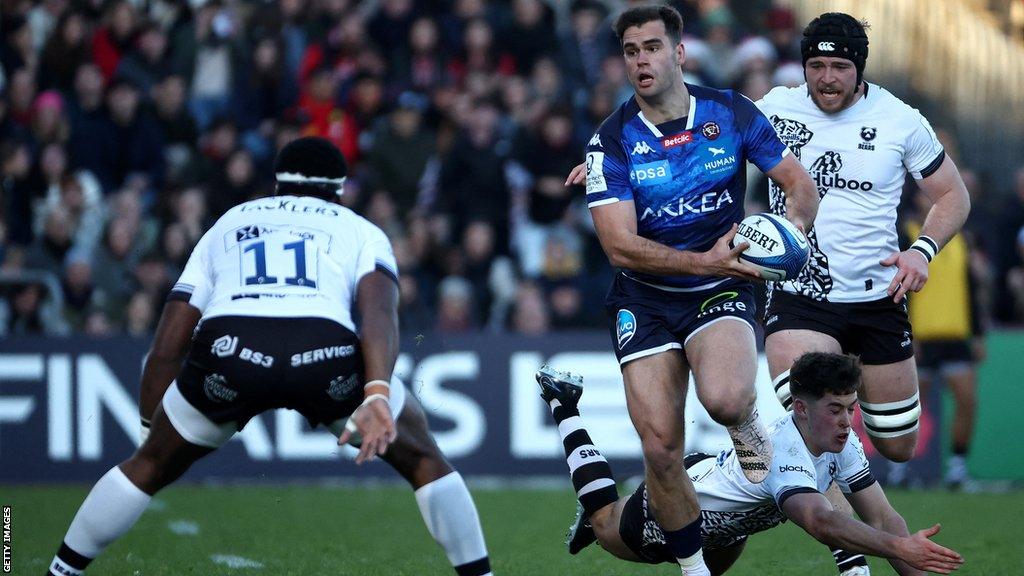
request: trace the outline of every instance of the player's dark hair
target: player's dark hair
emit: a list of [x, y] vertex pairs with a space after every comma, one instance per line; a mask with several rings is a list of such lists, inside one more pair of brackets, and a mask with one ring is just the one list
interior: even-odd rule
[[810, 352], [802, 355], [794, 363], [790, 371], [790, 391], [793, 396], [806, 400], [818, 400], [828, 393], [839, 395], [846, 395], [855, 393], [861, 382], [861, 364], [858, 358], [852, 355], [821, 352]]
[[313, 196], [319, 198], [329, 200], [339, 195], [348, 171], [344, 157], [335, 145], [326, 139], [317, 137], [303, 137], [295, 140], [284, 146], [278, 154], [274, 168], [276, 183], [276, 195]]
[[613, 27], [620, 44], [624, 33], [630, 27], [638, 27], [648, 22], [661, 20], [664, 24], [667, 35], [676, 45], [681, 41], [683, 22], [682, 18], [678, 11], [672, 7], [661, 5], [649, 5], [630, 8], [619, 15], [615, 21]]
[[857, 84], [862, 81], [868, 53], [867, 23], [856, 19], [846, 13], [830, 12], [818, 16], [805, 27], [801, 44], [802, 63], [805, 67], [809, 59], [818, 56], [843, 58], [852, 61], [857, 71]]

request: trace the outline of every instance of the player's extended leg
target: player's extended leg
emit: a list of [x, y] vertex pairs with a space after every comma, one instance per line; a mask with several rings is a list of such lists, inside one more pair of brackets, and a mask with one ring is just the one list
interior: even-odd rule
[[562, 372], [545, 365], [535, 374], [540, 390], [540, 395], [547, 405], [557, 426], [565, 454], [570, 476], [578, 501], [577, 514], [568, 536], [566, 543], [570, 554], [576, 554], [596, 539], [590, 518], [603, 518], [618, 498], [612, 471], [607, 461], [593, 442], [580, 417], [578, 402], [583, 392], [582, 378], [566, 372]]
[[605, 550], [622, 559], [634, 561], [641, 561], [622, 541], [618, 531], [620, 514], [627, 499], [619, 500], [610, 466], [590, 437], [578, 409], [578, 402], [583, 392], [582, 378], [544, 366], [536, 374], [541, 397], [547, 404], [558, 427], [559, 433], [566, 456], [570, 477], [577, 495], [578, 505], [576, 518], [570, 529], [567, 545], [570, 554], [576, 554], [585, 547], [597, 540]]
[[[129, 530], [144, 512], [152, 495], [178, 478], [197, 460], [216, 449], [212, 446], [200, 446], [185, 439], [172, 423], [162, 403], [154, 415], [149, 436], [144, 444], [128, 459], [106, 473], [94, 486], [76, 514], [58, 551], [49, 568], [48, 576], [77, 576], [83, 573], [88, 564], [110, 544]], [[167, 396], [178, 390], [173, 385]], [[224, 440], [231, 436], [227, 433]], [[220, 429], [211, 422], [211, 426]]]
[[654, 514], [665, 535], [666, 544], [675, 556], [685, 574], [708, 574], [701, 553], [701, 523], [699, 503], [693, 485], [682, 466], [684, 443], [684, 410], [688, 373], [683, 354], [676, 349], [631, 360], [622, 366], [628, 412], [641, 441], [645, 468], [645, 477]]
[[789, 390], [789, 371], [796, 359], [808, 352], [828, 352], [842, 354], [842, 348], [839, 342], [831, 336], [811, 330], [794, 329], [777, 331], [767, 336], [765, 342], [765, 350], [771, 376], [777, 397], [784, 407], [789, 410], [792, 400]]
[[425, 416], [419, 403], [413, 395], [407, 393], [403, 408], [396, 422], [398, 434], [397, 439], [381, 457], [411, 484], [420, 510], [429, 532], [445, 551], [447, 557], [459, 576], [489, 576], [491, 572], [488, 554], [475, 504], [461, 476], [447, 461], [429, 432]]
[[863, 369], [863, 383], [859, 392], [860, 405], [866, 432], [872, 437], [872, 443], [884, 457], [895, 462], [906, 462], [912, 458], [917, 445], [919, 416], [921, 412], [916, 364], [913, 357], [898, 362], [878, 365], [864, 364]]
[[954, 367], [943, 371], [945, 381], [954, 401], [954, 411], [951, 442], [952, 441], [950, 461], [947, 468], [946, 481], [948, 485], [954, 488], [960, 487], [968, 478], [966, 460], [973, 431], [977, 405], [976, 388], [976, 375], [974, 365], [968, 363], [958, 364]]
[[745, 476], [752, 482], [762, 482], [767, 475], [771, 461], [771, 442], [757, 412], [755, 387], [757, 354], [753, 330], [745, 321], [735, 318], [726, 318], [708, 325], [690, 335], [685, 345], [687, 356], [690, 360], [697, 388], [697, 396], [714, 421], [727, 427]]

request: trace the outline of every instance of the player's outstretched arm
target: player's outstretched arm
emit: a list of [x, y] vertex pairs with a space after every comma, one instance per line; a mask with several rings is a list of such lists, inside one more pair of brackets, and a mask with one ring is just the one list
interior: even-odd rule
[[140, 414], [143, 424], [144, 434], [166, 390], [177, 376], [185, 356], [189, 349], [193, 332], [201, 317], [200, 310], [184, 301], [170, 300], [165, 305], [156, 330], [153, 344], [145, 359], [141, 383], [140, 398]]
[[650, 274], [671, 275], [685, 274], [726, 276], [749, 280], [761, 280], [757, 270], [741, 262], [737, 256], [750, 245], [744, 242], [730, 248], [730, 243], [737, 231], [737, 225], [733, 225], [731, 230], [720, 238], [708, 252], [695, 252], [679, 250], [642, 237], [638, 235], [635, 206], [631, 199], [591, 208], [591, 212], [600, 243], [613, 266]]
[[[939, 531], [938, 525], [910, 535], [904, 518], [892, 507], [880, 485], [877, 482], [868, 487], [845, 496], [860, 518], [869, 525], [879, 530], [902, 537], [908, 537], [915, 545], [908, 553], [920, 556], [935, 548], [953, 553], [928, 539]], [[890, 562], [900, 575], [922, 573], [912, 566], [920, 566], [917, 562], [925, 562], [927, 557], [919, 557], [915, 561], [891, 558]], [[930, 568], [924, 568], [930, 571], [935, 571]]]
[[815, 492], [795, 494], [783, 502], [783, 513], [821, 543], [851, 551], [898, 560], [892, 564], [903, 575], [920, 574], [922, 570], [943, 574], [947, 574], [957, 569], [963, 562], [963, 558], [957, 553], [931, 541], [929, 537], [938, 532], [938, 526], [917, 533], [911, 536], [895, 534], [875, 528], [834, 509], [822, 494]]
[[788, 154], [774, 167], [766, 173], [785, 193], [787, 218], [797, 226], [806, 234], [812, 226], [818, 210], [819, 198], [815, 184], [805, 169], [792, 154]]
[[918, 239], [914, 243], [915, 248], [895, 253], [880, 262], [884, 266], [897, 266], [898, 270], [887, 291], [899, 303], [908, 291], [918, 292], [924, 287], [928, 279], [928, 265], [932, 257], [955, 236], [965, 223], [970, 211], [970, 198], [962, 179], [952, 159], [946, 156], [937, 170], [927, 177], [916, 182], [933, 203], [927, 214]]
[[363, 276], [357, 287], [356, 301], [361, 319], [359, 334], [365, 373], [364, 403], [353, 413], [345, 430], [339, 438], [339, 444], [345, 444], [356, 431], [361, 435], [360, 451], [356, 458], [357, 464], [375, 459], [379, 455], [383, 455], [387, 448], [397, 437], [397, 431], [389, 408], [389, 384], [398, 353], [398, 288], [393, 278], [380, 271], [374, 271]]

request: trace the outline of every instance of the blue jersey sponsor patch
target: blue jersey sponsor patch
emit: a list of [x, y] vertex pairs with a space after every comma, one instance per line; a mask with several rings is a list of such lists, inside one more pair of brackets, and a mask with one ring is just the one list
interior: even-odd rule
[[630, 173], [630, 178], [633, 183], [642, 186], [661, 184], [671, 181], [672, 177], [671, 167], [667, 160], [635, 165], [634, 169]]

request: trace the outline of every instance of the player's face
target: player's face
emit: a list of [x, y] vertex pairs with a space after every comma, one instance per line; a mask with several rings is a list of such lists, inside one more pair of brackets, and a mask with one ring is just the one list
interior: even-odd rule
[[843, 58], [829, 57], [815, 57], [808, 60], [805, 66], [805, 74], [809, 92], [814, 103], [824, 112], [828, 114], [838, 113], [852, 105], [861, 92], [858, 88], [856, 68], [851, 61]]
[[842, 451], [849, 437], [857, 399], [856, 393], [845, 395], [826, 394], [820, 399], [808, 405], [808, 422], [810, 430], [808, 441], [817, 444], [811, 448], [817, 453], [828, 452], [837, 453]]
[[661, 96], [681, 84], [681, 67], [685, 59], [681, 42], [675, 42], [669, 37], [661, 20], [654, 20], [639, 26], [630, 27], [623, 33], [622, 46], [629, 80], [638, 96], [647, 100]]

